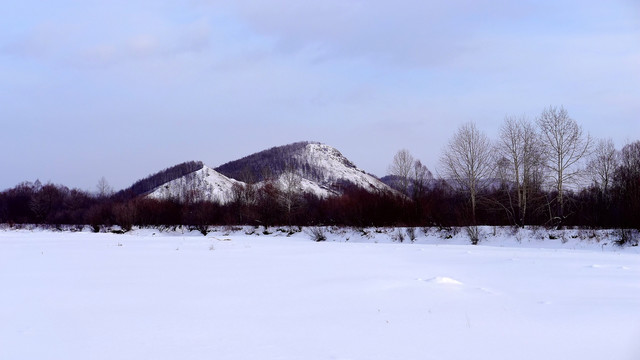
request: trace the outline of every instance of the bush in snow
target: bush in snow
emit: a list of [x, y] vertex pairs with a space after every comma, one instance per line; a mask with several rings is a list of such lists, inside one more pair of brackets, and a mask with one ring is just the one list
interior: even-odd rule
[[193, 226], [194, 227], [192, 228], [198, 231], [204, 236], [206, 236], [210, 231], [210, 229], [208, 225], [203, 224], [200, 224]]
[[618, 229], [614, 231], [614, 236], [618, 239], [614, 241], [620, 246], [628, 245], [633, 246], [638, 246], [640, 235], [638, 230], [630, 229]]
[[414, 227], [409, 227], [406, 229], [406, 233], [409, 239], [413, 242], [416, 240], [416, 232]]
[[317, 242], [326, 241], [327, 237], [326, 238], [325, 230], [321, 227], [309, 227], [307, 230], [307, 234], [311, 237], [313, 241]]
[[405, 236], [401, 229], [399, 228], [393, 233], [392, 233], [391, 237], [394, 242], [397, 241], [401, 243], [404, 241], [405, 237]]
[[431, 227], [427, 226], [426, 226], [422, 228], [422, 232], [423, 232], [425, 236], [429, 236], [430, 230], [431, 232]]
[[477, 245], [479, 241], [480, 234], [480, 230], [478, 226], [467, 226], [469, 227], [465, 227], [465, 229], [466, 233], [470, 240], [472, 245]]

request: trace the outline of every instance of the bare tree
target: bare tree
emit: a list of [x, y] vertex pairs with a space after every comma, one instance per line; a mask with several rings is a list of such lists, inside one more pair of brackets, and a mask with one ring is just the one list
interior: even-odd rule
[[411, 174], [414, 169], [414, 159], [407, 149], [403, 149], [398, 151], [394, 157], [392, 163], [389, 167], [388, 172], [393, 175], [397, 178], [397, 184], [398, 190], [402, 192], [405, 195], [409, 196], [409, 187], [411, 183]]
[[621, 149], [619, 157], [619, 164], [618, 175], [622, 178], [627, 179], [640, 189], [640, 141], [636, 141], [626, 145]]
[[98, 198], [105, 198], [110, 196], [113, 194], [113, 190], [104, 176], [102, 176], [99, 180], [96, 186], [96, 189]]
[[618, 165], [618, 159], [616, 150], [612, 140], [610, 139], [606, 139], [598, 142], [587, 165], [587, 170], [592, 179], [593, 184], [599, 188], [605, 194], [608, 192], [614, 173]]
[[571, 118], [563, 107], [558, 108], [550, 106], [541, 113], [537, 121], [541, 134], [546, 166], [550, 172], [549, 176], [557, 193], [556, 199], [557, 203], [557, 214], [558, 226], [560, 226], [564, 218], [564, 193], [567, 186], [577, 183], [581, 174], [580, 161], [588, 155], [592, 144], [591, 136], [583, 134], [582, 128]]
[[114, 215], [116, 224], [121, 227], [122, 232], [127, 232], [131, 230], [135, 222], [137, 215], [137, 210], [135, 206], [131, 201], [126, 203], [116, 204], [113, 208]]
[[291, 221], [292, 213], [299, 204], [302, 190], [302, 177], [292, 164], [287, 164], [285, 170], [280, 177], [280, 201], [284, 208], [287, 214], [288, 225], [291, 225]]
[[470, 122], [461, 126], [457, 131], [446, 147], [441, 159], [441, 164], [446, 178], [450, 179], [456, 183], [458, 188], [468, 194], [471, 204], [471, 217], [472, 225], [476, 226], [476, 208], [478, 195], [492, 175], [492, 158], [491, 154], [492, 148], [489, 138], [476, 127], [474, 123]]
[[[519, 226], [524, 226], [530, 192], [535, 184], [535, 175], [542, 162], [540, 140], [533, 126], [524, 116], [518, 118], [507, 115], [500, 130], [499, 138], [496, 143], [496, 150], [493, 154], [496, 158], [497, 172], [503, 183], [503, 187], [508, 195], [508, 211]], [[511, 198], [512, 190], [515, 190], [515, 199]]]
[[235, 183], [232, 187], [230, 195], [230, 202], [239, 204], [245, 206], [252, 206], [256, 204], [257, 200], [258, 185], [251, 183]]
[[615, 172], [612, 184], [615, 190], [614, 195], [617, 199], [617, 206], [620, 208], [619, 217], [616, 221], [621, 228], [621, 236], [620, 243], [632, 241], [633, 237], [629, 230], [633, 228], [640, 230], [640, 197], [640, 141], [636, 141], [622, 147], [619, 154], [619, 165]]

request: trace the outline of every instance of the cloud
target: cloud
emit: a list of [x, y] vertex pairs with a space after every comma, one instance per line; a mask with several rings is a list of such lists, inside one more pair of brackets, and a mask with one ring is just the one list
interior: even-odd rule
[[[344, 57], [361, 57], [383, 65], [426, 66], [442, 65], [471, 50], [471, 43], [477, 33], [491, 24], [511, 21], [523, 15], [528, 6], [525, 1], [515, 4], [505, 1], [478, 1], [460, 0], [440, 2], [413, 0], [387, 1], [334, 0], [303, 2], [293, 2], [282, 0], [263, 2], [240, 0], [226, 7], [232, 12], [245, 20], [256, 33], [276, 38], [278, 52], [288, 53], [311, 49], [317, 52], [321, 60]], [[221, 2], [212, 2], [219, 7]]]
[[118, 18], [117, 14], [111, 14], [112, 17], [86, 19], [80, 16], [72, 21], [53, 18], [30, 26], [0, 44], [0, 54], [8, 55], [56, 64], [85, 67], [111, 65], [144, 59], [169, 58], [191, 53], [199, 53], [207, 51], [211, 44], [212, 29], [206, 18], [178, 22], [166, 17], [166, 14], [158, 14], [154, 20], [143, 17], [135, 21]]

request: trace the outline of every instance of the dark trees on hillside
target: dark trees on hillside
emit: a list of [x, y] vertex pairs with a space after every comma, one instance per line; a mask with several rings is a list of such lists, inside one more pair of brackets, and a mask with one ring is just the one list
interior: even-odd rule
[[204, 164], [199, 161], [189, 161], [191, 162], [186, 162], [170, 167], [136, 182], [129, 188], [122, 190], [115, 194], [116, 199], [130, 199], [147, 193], [161, 185], [191, 173], [199, 170], [203, 168]]
[[271, 148], [222, 165], [215, 169], [217, 171], [226, 176], [240, 181], [251, 182], [259, 182], [269, 180], [280, 175], [292, 166], [299, 168], [304, 172], [305, 164], [293, 158], [292, 155], [306, 146], [310, 142], [298, 142], [287, 145]]
[[[313, 142], [298, 142], [287, 145], [274, 147], [219, 166], [215, 170], [230, 178], [249, 183], [273, 180], [278, 178], [293, 167], [303, 177], [314, 181], [323, 182], [326, 175], [320, 167], [311, 159], [307, 155], [305, 148], [310, 144], [320, 144]], [[341, 160], [345, 166], [352, 168], [356, 168], [354, 164], [342, 156]], [[333, 151], [325, 148], [320, 148], [320, 151]], [[333, 156], [341, 154], [332, 153]]]

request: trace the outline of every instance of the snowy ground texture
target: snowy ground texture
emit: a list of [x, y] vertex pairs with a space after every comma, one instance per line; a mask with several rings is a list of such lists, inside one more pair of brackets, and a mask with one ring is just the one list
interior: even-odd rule
[[312, 242], [308, 229], [290, 236], [271, 228], [272, 235], [246, 228], [234, 231], [219, 229], [204, 236], [196, 232], [141, 229], [125, 234], [0, 229], [0, 359], [475, 359], [594, 359], [640, 360], [640, 253], [637, 247], [622, 248], [611, 245], [611, 238], [602, 232], [581, 241], [576, 231], [549, 234], [529, 230], [514, 234], [505, 229], [484, 228], [480, 246], [471, 246], [462, 233], [417, 232], [415, 241], [398, 242], [399, 230], [334, 230], [325, 242]]

